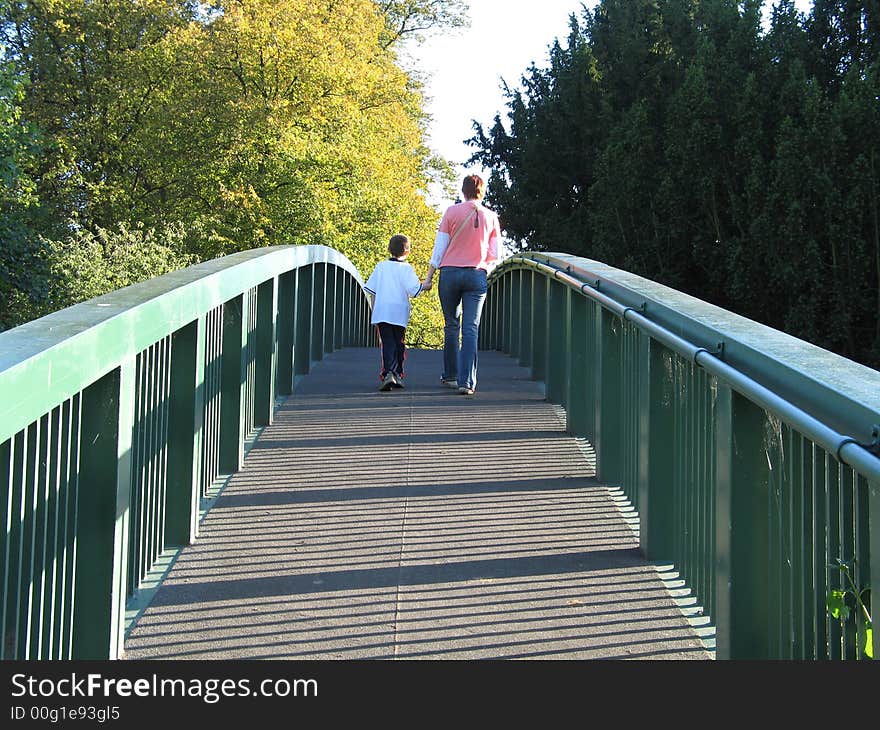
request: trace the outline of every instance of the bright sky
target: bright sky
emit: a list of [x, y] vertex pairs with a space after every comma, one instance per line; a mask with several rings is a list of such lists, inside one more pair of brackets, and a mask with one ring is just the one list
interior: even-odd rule
[[[513, 88], [518, 87], [522, 75], [533, 61], [539, 68], [548, 66], [548, 50], [554, 39], [559, 38], [564, 44], [567, 37], [569, 16], [573, 11], [580, 19], [582, 3], [574, 0], [471, 0], [469, 14], [471, 23], [469, 28], [431, 36], [422, 44], [410, 49], [411, 57], [404, 62], [427, 76], [428, 111], [434, 118], [429, 132], [432, 150], [454, 163], [459, 178], [469, 171], [486, 174], [477, 167], [464, 168], [464, 163], [473, 151], [463, 141], [473, 135], [472, 120], [476, 120], [488, 129], [498, 112], [506, 122], [506, 108], [502, 88], [502, 79]], [[812, 7], [812, 0], [796, 0], [797, 7], [805, 13]], [[598, 4], [598, 0], [588, 0], [583, 4], [592, 9]], [[436, 201], [443, 206], [451, 201]], [[773, 3], [767, 0], [768, 12]]]

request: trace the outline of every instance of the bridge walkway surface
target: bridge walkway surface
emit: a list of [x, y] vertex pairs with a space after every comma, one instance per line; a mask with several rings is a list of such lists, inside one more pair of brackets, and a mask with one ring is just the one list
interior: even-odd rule
[[481, 352], [476, 396], [464, 396], [439, 384], [442, 353], [429, 350], [409, 350], [405, 390], [378, 392], [378, 350], [352, 347], [326, 355], [281, 406], [201, 523], [197, 541], [182, 550], [126, 637], [124, 659], [714, 659], [711, 636], [693, 613], [671, 567], [646, 562], [638, 550], [637, 519], [617, 489], [597, 482], [589, 444], [565, 433], [564, 411], [545, 400], [543, 387], [515, 359], [496, 351]]

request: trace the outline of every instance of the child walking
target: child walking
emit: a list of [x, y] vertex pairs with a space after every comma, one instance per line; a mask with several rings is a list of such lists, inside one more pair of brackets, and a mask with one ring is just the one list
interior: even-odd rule
[[378, 390], [383, 391], [404, 387], [405, 330], [409, 320], [411, 308], [410, 298], [417, 296], [423, 289], [422, 283], [411, 264], [405, 261], [410, 251], [410, 242], [407, 236], [397, 233], [391, 237], [388, 246], [390, 258], [377, 264], [364, 286], [370, 296], [372, 309], [371, 323], [377, 327], [382, 357], [381, 382]]

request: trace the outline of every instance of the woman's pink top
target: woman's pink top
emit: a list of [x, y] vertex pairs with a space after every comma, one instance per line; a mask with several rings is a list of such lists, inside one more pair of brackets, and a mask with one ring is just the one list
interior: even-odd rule
[[498, 259], [500, 232], [500, 227], [497, 214], [472, 199], [449, 207], [444, 214], [439, 225], [430, 263], [438, 269], [444, 266], [480, 268], [490, 270]]

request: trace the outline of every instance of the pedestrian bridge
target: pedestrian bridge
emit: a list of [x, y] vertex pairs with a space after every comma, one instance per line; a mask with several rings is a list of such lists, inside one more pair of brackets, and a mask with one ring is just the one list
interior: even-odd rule
[[[404, 391], [377, 392], [378, 357], [360, 274], [339, 252], [318, 245], [256, 249], [194, 266], [68, 308], [0, 335], [0, 505], [7, 528], [2, 548], [2, 657], [11, 659], [688, 658], [860, 659], [865, 656], [871, 588], [880, 579], [880, 476], [880, 373], [627, 272], [568, 255], [528, 253], [509, 258], [493, 273], [481, 331], [480, 378], [474, 398], [439, 386], [440, 352], [412, 351]], [[862, 600], [844, 621], [830, 613], [825, 600], [854, 586]]]

